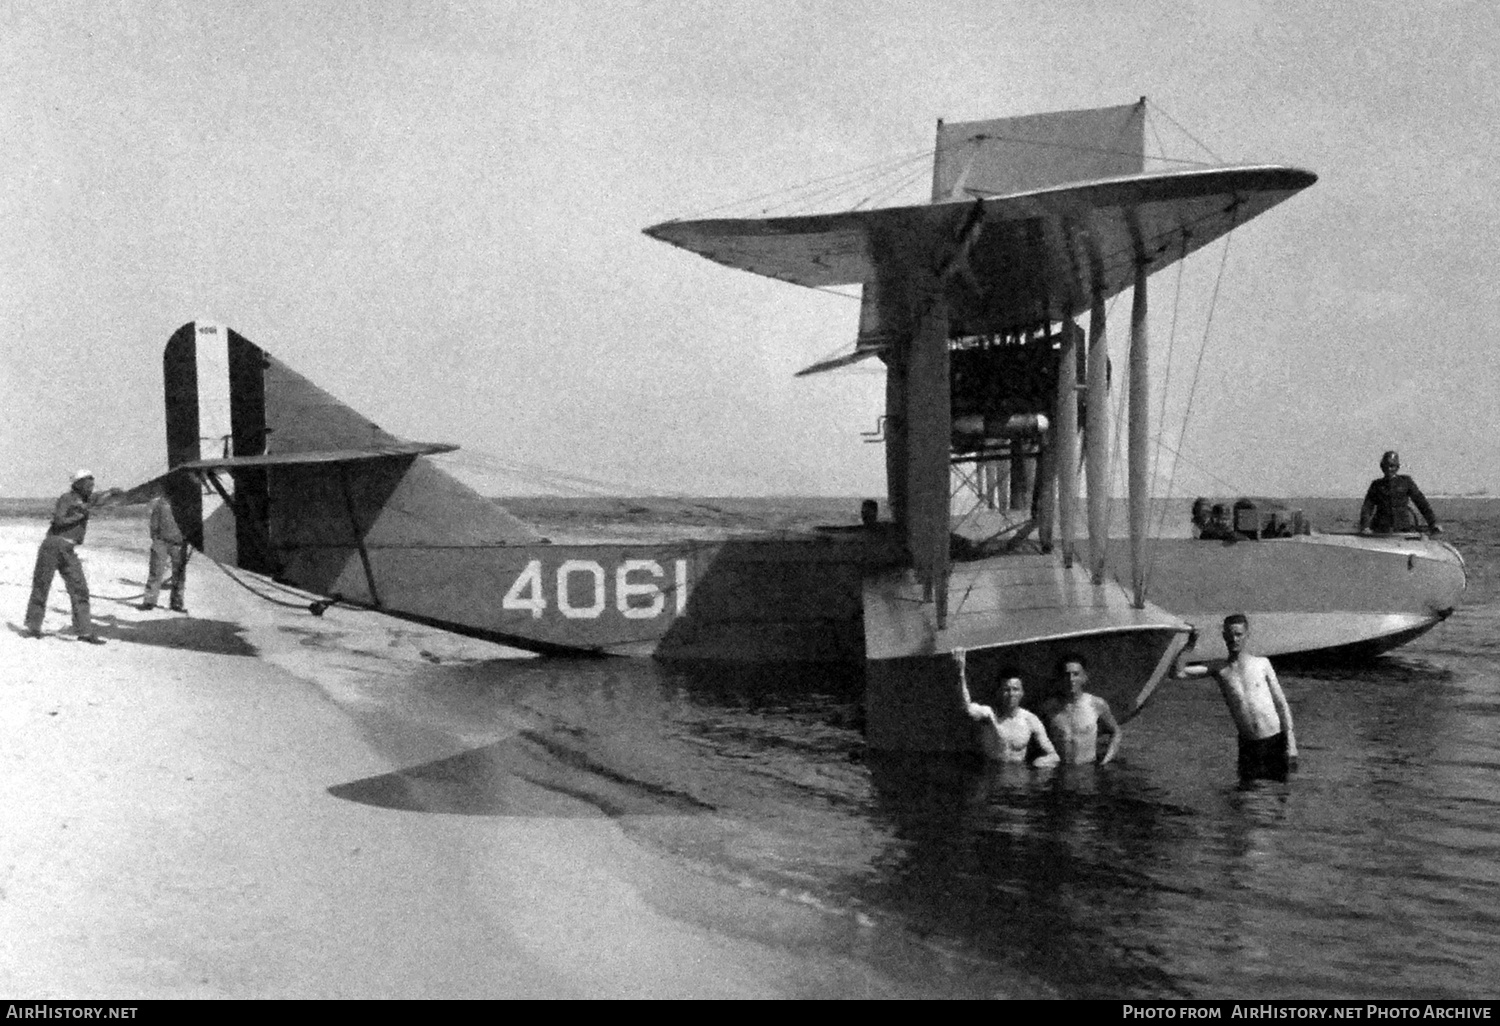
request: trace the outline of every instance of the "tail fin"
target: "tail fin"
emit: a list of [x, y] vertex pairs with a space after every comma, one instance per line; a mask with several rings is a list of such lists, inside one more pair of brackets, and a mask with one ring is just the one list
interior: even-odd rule
[[[324, 593], [352, 559], [361, 558], [368, 572], [370, 548], [522, 544], [541, 540], [529, 526], [448, 474], [425, 457], [455, 446], [407, 442], [390, 434], [231, 329], [193, 321], [171, 335], [163, 356], [168, 465], [187, 472], [169, 476], [169, 495], [180, 526], [193, 544], [228, 562]], [[349, 597], [381, 605], [378, 583], [366, 572], [368, 595]]]

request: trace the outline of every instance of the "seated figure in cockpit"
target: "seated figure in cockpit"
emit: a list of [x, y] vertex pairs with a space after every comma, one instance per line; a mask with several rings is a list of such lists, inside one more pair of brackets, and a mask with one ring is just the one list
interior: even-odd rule
[[1192, 522], [1199, 539], [1212, 540], [1234, 540], [1236, 536], [1228, 520], [1228, 513], [1224, 504], [1211, 504], [1208, 499], [1200, 497], [1194, 501], [1192, 508]]

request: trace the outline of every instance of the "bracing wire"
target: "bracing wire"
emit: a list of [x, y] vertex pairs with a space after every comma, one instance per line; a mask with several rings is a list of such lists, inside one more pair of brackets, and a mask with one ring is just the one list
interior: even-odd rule
[[726, 202], [674, 220], [699, 219], [729, 210], [755, 208], [763, 215], [775, 211], [785, 210], [800, 204], [809, 204], [869, 186], [893, 175], [907, 176], [909, 166], [915, 162], [930, 160], [933, 150], [923, 149], [888, 158], [854, 169], [840, 172], [805, 182]]
[[1160, 447], [1173, 454], [1174, 458], [1190, 465], [1223, 489], [1223, 495], [1234, 495], [1244, 493], [1241, 485], [1221, 477], [1209, 468], [1169, 445], [1164, 442], [1159, 442]]
[[872, 193], [854, 205], [853, 209], [859, 209], [868, 205], [872, 206], [894, 196], [902, 190], [912, 185], [926, 176], [928, 172], [924, 165], [881, 190]]
[[1158, 156], [1150, 158], [1155, 160], [1167, 161], [1166, 148], [1161, 136], [1160, 132], [1154, 119], [1147, 119], [1146, 124], [1150, 128], [1152, 136], [1155, 142]]
[[1211, 296], [1203, 337], [1189, 390], [1188, 398], [1174, 454], [1171, 477], [1175, 479], [1177, 467], [1195, 401], [1204, 358], [1207, 351], [1214, 316], [1221, 286], [1225, 272], [1233, 234], [1232, 230], [1226, 235], [1219, 266]]
[[830, 208], [849, 210], [859, 209], [867, 200], [851, 198], [839, 203], [839, 197], [857, 197], [861, 193], [867, 192], [878, 193], [885, 191], [886, 187], [883, 183], [888, 179], [899, 174], [898, 186], [911, 176], [904, 165], [876, 175], [866, 176], [811, 192], [799, 194], [792, 192], [783, 202], [762, 207], [758, 212], [761, 216], [776, 214], [794, 215], [798, 213], [811, 213]]
[[[1159, 105], [1154, 101], [1148, 101], [1150, 108], [1169, 122], [1185, 136], [1206, 153], [1217, 163], [1223, 163], [1222, 158], [1183, 126]], [[1191, 161], [1182, 162], [1197, 163]]]
[[[1183, 280], [1186, 257], [1187, 235], [1183, 235], [1183, 255], [1178, 259], [1171, 324], [1169, 331], [1166, 364], [1163, 378], [1156, 433], [1149, 479], [1154, 487], [1160, 468], [1162, 447], [1162, 433], [1165, 429], [1166, 408], [1174, 356], [1183, 287]], [[1168, 478], [1165, 499], [1160, 505], [1157, 517], [1156, 534], [1159, 543], [1151, 546], [1151, 554], [1143, 575], [1143, 592], [1148, 594], [1160, 552], [1159, 542], [1169, 508], [1174, 480]]]
[[[868, 189], [867, 194], [842, 207], [852, 211], [886, 200], [930, 174], [931, 160], [940, 152], [949, 152], [971, 144], [974, 139], [963, 139], [935, 148], [912, 151], [844, 171], [720, 204], [674, 220], [699, 219], [728, 210], [754, 208], [760, 216], [802, 208], [806, 210], [826, 201], [830, 206], [838, 196]], [[1115, 148], [991, 133], [983, 139], [1084, 153], [1111, 154], [1125, 152]], [[1159, 134], [1153, 124], [1159, 154], [1150, 158], [1163, 163], [1202, 166], [1206, 161], [1166, 156]], [[1218, 156], [1153, 102], [1151, 108], [1164, 117], [1218, 163]], [[970, 190], [977, 194], [984, 190]]]

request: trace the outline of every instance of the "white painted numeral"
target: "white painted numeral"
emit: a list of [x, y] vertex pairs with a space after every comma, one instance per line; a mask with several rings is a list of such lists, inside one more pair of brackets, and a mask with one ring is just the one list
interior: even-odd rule
[[[503, 608], [509, 610], [529, 610], [533, 618], [541, 618], [546, 607], [546, 601], [542, 593], [541, 561], [532, 559], [514, 582], [504, 597], [502, 604]], [[529, 597], [522, 596], [529, 592]]]
[[[661, 616], [666, 606], [665, 582], [667, 574], [658, 560], [626, 559], [614, 570], [615, 608], [627, 619], [651, 619]], [[557, 609], [568, 619], [598, 619], [607, 607], [607, 572], [600, 563], [592, 560], [567, 560], [556, 569], [555, 578]], [[548, 607], [541, 560], [529, 561], [502, 599], [503, 609], [525, 611], [535, 619], [541, 618]], [[682, 614], [687, 606], [688, 560], [674, 560], [675, 612]], [[580, 579], [581, 575], [592, 579], [592, 590]]]
[[[605, 573], [601, 565], [591, 560], [568, 560], [559, 566], [556, 576], [558, 610], [566, 617], [572, 619], [593, 619], [598, 617], [605, 607]], [[569, 584], [571, 574], [586, 573], [592, 577], [594, 586], [591, 605], [575, 606], [572, 601]]]
[[[624, 561], [616, 573], [616, 607], [623, 616], [630, 619], [645, 619], [658, 617], [664, 608], [665, 598], [655, 580], [633, 583], [628, 580], [628, 575], [634, 571], [642, 571], [650, 574], [653, 578], [660, 579], [665, 576], [659, 563], [652, 560], [633, 559]], [[630, 605], [631, 596], [651, 596], [649, 605]]]

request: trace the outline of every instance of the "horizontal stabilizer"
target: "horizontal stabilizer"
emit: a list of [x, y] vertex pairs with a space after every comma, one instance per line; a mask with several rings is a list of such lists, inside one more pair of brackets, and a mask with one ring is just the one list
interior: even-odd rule
[[837, 369], [855, 364], [885, 351], [884, 347], [876, 348], [861, 348], [840, 356], [820, 361], [796, 372], [795, 377], [802, 377]]
[[119, 505], [124, 506], [145, 504], [155, 497], [159, 489], [164, 489], [174, 472], [169, 472], [120, 491], [97, 504], [107, 506]]
[[186, 470], [281, 466], [303, 464], [331, 464], [376, 459], [422, 456], [456, 451], [459, 447], [453, 444], [408, 442], [363, 448], [297, 452], [204, 459], [179, 464], [175, 469]]

